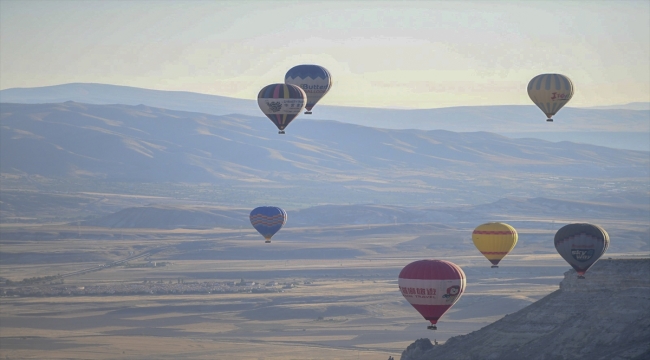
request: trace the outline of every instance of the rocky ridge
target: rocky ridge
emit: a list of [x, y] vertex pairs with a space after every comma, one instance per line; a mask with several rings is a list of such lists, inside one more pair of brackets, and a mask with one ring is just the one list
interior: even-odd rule
[[579, 280], [574, 270], [567, 271], [559, 289], [531, 305], [475, 332], [449, 339], [443, 346], [432, 346], [427, 339], [420, 339], [409, 346], [402, 354], [401, 360], [447, 359], [468, 360], [514, 360], [525, 359], [529, 360], [624, 359], [650, 359], [650, 259], [607, 259], [598, 261], [586, 275], [586, 279]]

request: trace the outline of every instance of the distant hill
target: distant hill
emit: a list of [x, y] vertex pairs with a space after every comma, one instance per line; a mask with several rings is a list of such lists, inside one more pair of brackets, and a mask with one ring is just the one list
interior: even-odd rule
[[601, 259], [588, 272], [585, 280], [579, 280], [574, 269], [567, 272], [558, 290], [523, 309], [509, 315], [496, 322], [470, 334], [450, 338], [444, 345], [434, 346], [426, 339], [417, 340], [402, 353], [401, 360], [425, 360], [436, 359], [481, 360], [491, 359], [508, 360], [543, 360], [548, 359], [595, 360], [632, 359], [641, 360], [650, 358], [650, 273], [650, 259], [626, 260], [613, 260]]
[[[287, 135], [280, 135], [267, 118], [240, 116], [219, 116], [159, 109], [146, 106], [68, 104], [3, 104], [0, 119], [0, 167], [1, 173], [97, 181], [214, 184], [221, 187], [204, 189], [219, 193], [220, 198], [238, 196], [242, 202], [251, 195], [263, 199], [292, 197], [311, 204], [345, 201], [355, 203], [366, 202], [370, 199], [391, 203], [421, 203], [424, 197], [442, 197], [443, 201], [481, 203], [509, 196], [534, 197], [575, 189], [575, 196], [595, 196], [609, 188], [601, 180], [626, 178], [647, 183], [650, 170], [648, 153], [564, 142], [554, 143], [532, 139], [513, 139], [486, 132], [457, 133], [448, 131], [388, 130], [330, 121], [294, 122], [287, 130]], [[631, 183], [626, 186], [626, 192], [638, 186]]]
[[[315, 108], [313, 115], [302, 115], [299, 120], [330, 120], [378, 128], [395, 129], [445, 130], [458, 132], [485, 131], [515, 137], [528, 137], [554, 141], [572, 141], [635, 150], [650, 150], [650, 111], [639, 102], [623, 106], [603, 109], [585, 108], [564, 108], [556, 117], [556, 123], [547, 123], [543, 114], [534, 106], [473, 106], [415, 110], [350, 107], [319, 105]], [[43, 87], [6, 89], [0, 91], [0, 103], [57, 103], [69, 101], [91, 104], [108, 104], [145, 105], [153, 107], [218, 115], [238, 114], [252, 116], [261, 116], [253, 93], [250, 100], [187, 92], [155, 90], [104, 84], [75, 83]]]
[[637, 110], [650, 110], [650, 102], [634, 102], [630, 103], [617, 105], [600, 106], [588, 107], [591, 109], [614, 109]]
[[248, 219], [250, 209], [227, 209], [203, 206], [179, 206], [151, 205], [149, 206], [127, 208], [91, 221], [84, 221], [82, 225], [97, 226], [111, 228], [146, 228], [169, 229], [183, 228], [206, 229], [217, 227], [229, 227], [250, 226]]
[[93, 105], [70, 102], [61, 104], [28, 105], [20, 104], [3, 104], [1, 117], [2, 131], [2, 166], [4, 172], [22, 172], [47, 176], [83, 176], [112, 179], [136, 179], [146, 181], [179, 181], [198, 182], [229, 178], [250, 181], [269, 181], [268, 172], [287, 172], [293, 174], [326, 174], [334, 178], [360, 171], [376, 174], [379, 169], [416, 169], [426, 167], [439, 170], [482, 166], [488, 162], [491, 169], [507, 169], [552, 174], [557, 171], [564, 175], [590, 174], [624, 176], [643, 176], [648, 174], [648, 154], [566, 142], [554, 143], [531, 139], [518, 140], [483, 132], [458, 133], [446, 131], [388, 130], [329, 121], [297, 122], [291, 124], [284, 136], [278, 135], [276, 129], [266, 118], [238, 116], [215, 116], [204, 114], [164, 110], [145, 106]]
[[30, 88], [15, 88], [0, 90], [0, 103], [9, 103], [37, 104], [48, 103], [61, 103], [69, 101], [90, 104], [107, 104], [144, 105], [169, 109], [198, 112], [217, 115], [224, 115], [236, 113], [246, 115], [259, 115], [259, 110], [256, 101], [189, 92], [175, 91], [165, 91], [115, 85], [90, 83], [73, 83], [59, 85]]
[[[315, 206], [288, 212], [287, 227], [331, 227], [351, 225], [382, 224], [407, 224], [434, 223], [452, 225], [461, 224], [468, 221], [478, 222], [500, 217], [516, 218], [520, 216], [557, 218], [567, 216], [576, 219], [609, 219], [615, 215], [619, 218], [640, 221], [650, 218], [650, 205], [616, 204], [571, 201], [542, 198], [532, 199], [502, 199], [492, 203], [470, 206], [423, 208], [382, 205], [331, 205]], [[156, 228], [161, 229], [192, 228], [237, 227], [242, 225], [249, 227], [249, 209], [219, 207], [203, 205], [166, 205], [160, 204], [127, 208], [100, 218], [83, 222], [84, 225], [114, 228]], [[640, 201], [649, 199], [648, 194], [638, 194]]]

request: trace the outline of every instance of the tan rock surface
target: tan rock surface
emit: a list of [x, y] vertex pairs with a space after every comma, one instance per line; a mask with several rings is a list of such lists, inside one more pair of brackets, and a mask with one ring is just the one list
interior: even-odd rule
[[466, 360], [483, 359], [513, 360], [588, 359], [650, 359], [650, 259], [599, 260], [588, 272], [585, 280], [579, 280], [574, 270], [566, 271], [564, 280], [560, 284], [560, 289], [527, 307], [477, 331], [450, 339], [443, 345], [422, 351], [427, 345], [421, 340], [404, 351], [401, 360], [448, 359]]

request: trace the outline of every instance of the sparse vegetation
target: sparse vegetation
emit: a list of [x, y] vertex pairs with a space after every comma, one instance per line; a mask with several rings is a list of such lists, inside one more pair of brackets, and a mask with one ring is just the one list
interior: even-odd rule
[[63, 284], [65, 279], [61, 279], [61, 274], [57, 274], [59, 275], [38, 277], [26, 278], [20, 281], [13, 281], [6, 279], [4, 284], [7, 286], [18, 286], [33, 285], [45, 283], [50, 282], [52, 283], [56, 281], [56, 283]]

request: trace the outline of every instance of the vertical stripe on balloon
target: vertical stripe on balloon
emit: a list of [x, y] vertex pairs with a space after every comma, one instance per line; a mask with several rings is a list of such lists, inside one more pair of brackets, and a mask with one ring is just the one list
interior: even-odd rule
[[[553, 114], [557, 112], [559, 110], [560, 102], [555, 102], [553, 105], [553, 106], [550, 113]], [[559, 85], [559, 82], [558, 83]]]

